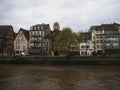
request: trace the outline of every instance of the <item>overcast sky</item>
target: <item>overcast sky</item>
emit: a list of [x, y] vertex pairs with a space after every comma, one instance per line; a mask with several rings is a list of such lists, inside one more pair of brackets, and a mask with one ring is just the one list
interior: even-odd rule
[[112, 23], [117, 22], [115, 23], [120, 23], [120, 0], [0, 0], [0, 25], [4, 25], [8, 24], [13, 26], [14, 27], [14, 31], [17, 32], [19, 29], [21, 27], [29, 30], [30, 26], [43, 23], [50, 24], [51, 28], [52, 31], [53, 27], [53, 23], [57, 21], [58, 22], [59, 22], [61, 29], [64, 27], [71, 27], [73, 31], [77, 32], [83, 30], [87, 31], [91, 25], [99, 25], [103, 23]]

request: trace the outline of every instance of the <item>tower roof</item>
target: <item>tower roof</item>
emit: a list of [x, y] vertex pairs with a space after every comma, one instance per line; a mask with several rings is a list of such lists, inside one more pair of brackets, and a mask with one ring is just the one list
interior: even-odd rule
[[60, 30], [60, 26], [58, 22], [55, 22], [53, 25], [53, 29], [56, 30]]

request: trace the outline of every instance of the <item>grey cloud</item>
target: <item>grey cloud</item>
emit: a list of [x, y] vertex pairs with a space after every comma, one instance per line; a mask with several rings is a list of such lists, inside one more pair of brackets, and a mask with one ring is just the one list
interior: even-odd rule
[[20, 27], [22, 27], [28, 29], [29, 29], [30, 26], [39, 23], [48, 23], [51, 25], [51, 29], [54, 22], [57, 21], [60, 23], [61, 27], [61, 28], [66, 27], [70, 27], [75, 31], [77, 32], [82, 29], [84, 30], [89, 29], [90, 26], [92, 25], [106, 23], [111, 23], [116, 22], [120, 23], [120, 17], [119, 19], [120, 14], [119, 10], [120, 6], [120, 0], [70, 0], [59, 0], [61, 1], [55, 0], [15, 0], [0, 0], [0, 24], [12, 24], [15, 28], [16, 33]]

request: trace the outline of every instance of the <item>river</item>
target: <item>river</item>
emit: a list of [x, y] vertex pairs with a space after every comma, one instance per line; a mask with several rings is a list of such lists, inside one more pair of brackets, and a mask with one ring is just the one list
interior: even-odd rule
[[77, 66], [67, 65], [45, 65], [9, 65], [0, 64], [0, 90], [120, 90], [120, 66], [89, 66], [81, 65]]

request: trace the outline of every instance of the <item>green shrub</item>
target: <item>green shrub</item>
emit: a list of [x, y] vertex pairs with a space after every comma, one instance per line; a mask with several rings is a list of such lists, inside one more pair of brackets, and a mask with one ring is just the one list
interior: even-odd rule
[[11, 63], [16, 64], [25, 64], [29, 62], [28, 58], [26, 57], [15, 57], [11, 58]]

